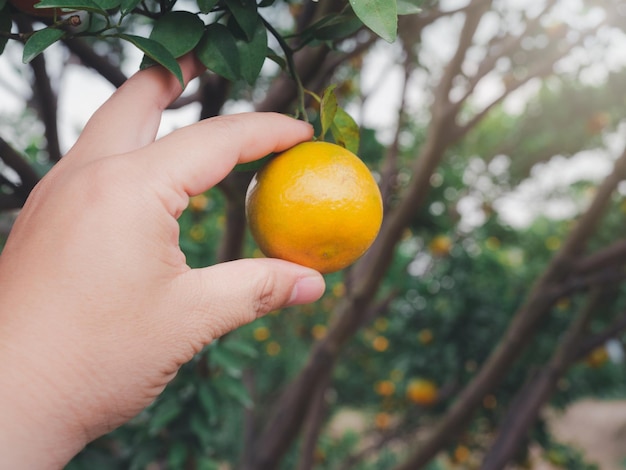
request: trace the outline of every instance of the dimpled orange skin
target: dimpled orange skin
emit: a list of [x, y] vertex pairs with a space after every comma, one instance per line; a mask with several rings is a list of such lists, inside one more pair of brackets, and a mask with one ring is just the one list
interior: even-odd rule
[[340, 146], [324, 142], [305, 142], [297, 145], [275, 157], [254, 176], [246, 194], [246, 213], [251, 233], [265, 256], [288, 260], [327, 273], [341, 270], [356, 261], [372, 244], [380, 228], [383, 212], [380, 191], [368, 168], [357, 156]]

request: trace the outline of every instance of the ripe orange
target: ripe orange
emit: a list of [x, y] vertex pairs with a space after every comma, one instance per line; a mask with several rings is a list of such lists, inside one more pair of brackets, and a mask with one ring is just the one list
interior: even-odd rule
[[305, 142], [297, 145], [275, 157], [254, 176], [246, 194], [246, 213], [252, 235], [265, 255], [290, 261], [327, 273], [341, 270], [356, 261], [370, 246], [378, 233], [382, 220], [382, 198], [374, 178], [364, 163], [354, 154], [339, 145], [323, 142]]
[[598, 368], [604, 365], [609, 359], [608, 352], [604, 346], [601, 346], [596, 348], [588, 354], [585, 360], [586, 364], [590, 367], [594, 368]]
[[435, 383], [429, 380], [421, 379], [414, 379], [409, 382], [406, 391], [406, 397], [412, 402], [424, 406], [430, 406], [436, 403], [438, 398], [438, 389]]
[[450, 254], [452, 246], [452, 240], [448, 236], [444, 235], [439, 235], [434, 238], [430, 242], [428, 247], [433, 256], [438, 257], [444, 257]]

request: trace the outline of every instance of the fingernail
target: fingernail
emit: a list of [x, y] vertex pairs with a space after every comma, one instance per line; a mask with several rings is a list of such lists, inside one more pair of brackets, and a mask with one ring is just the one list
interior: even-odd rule
[[304, 304], [316, 301], [323, 295], [325, 288], [325, 283], [323, 277], [320, 275], [314, 275], [305, 277], [299, 279], [294, 286], [289, 300], [287, 305], [293, 305]]

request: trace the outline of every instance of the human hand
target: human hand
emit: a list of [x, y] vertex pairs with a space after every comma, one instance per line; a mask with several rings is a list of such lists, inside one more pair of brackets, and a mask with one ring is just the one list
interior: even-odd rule
[[[200, 269], [190, 269], [178, 244], [179, 230], [177, 220], [191, 196], [203, 192], [224, 178], [237, 162], [248, 162], [312, 138], [310, 125], [276, 114], [250, 114], [209, 119], [179, 130], [154, 142], [162, 110], [181, 93], [177, 80], [163, 69], [155, 67], [137, 73], [93, 115], [74, 147], [36, 187], [18, 218], [0, 257], [0, 452], [4, 468], [60, 468], [89, 441], [128, 421], [154, 400], [183, 364], [214, 339], [272, 310], [287, 305], [314, 301], [322, 295], [325, 285], [319, 273], [291, 263], [269, 259], [240, 260]], [[194, 58], [188, 55], [180, 63], [187, 81], [201, 71]]]

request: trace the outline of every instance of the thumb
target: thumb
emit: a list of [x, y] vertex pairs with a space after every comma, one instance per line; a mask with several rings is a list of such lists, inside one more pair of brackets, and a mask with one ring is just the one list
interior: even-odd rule
[[188, 327], [188, 331], [184, 333], [188, 339], [194, 339], [205, 344], [273, 310], [290, 305], [309, 303], [319, 299], [324, 293], [325, 285], [323, 277], [316, 271], [289, 262], [276, 259], [242, 259], [204, 268], [187, 271], [178, 280], [183, 284], [179, 290], [183, 296], [185, 321], [182, 323]]

